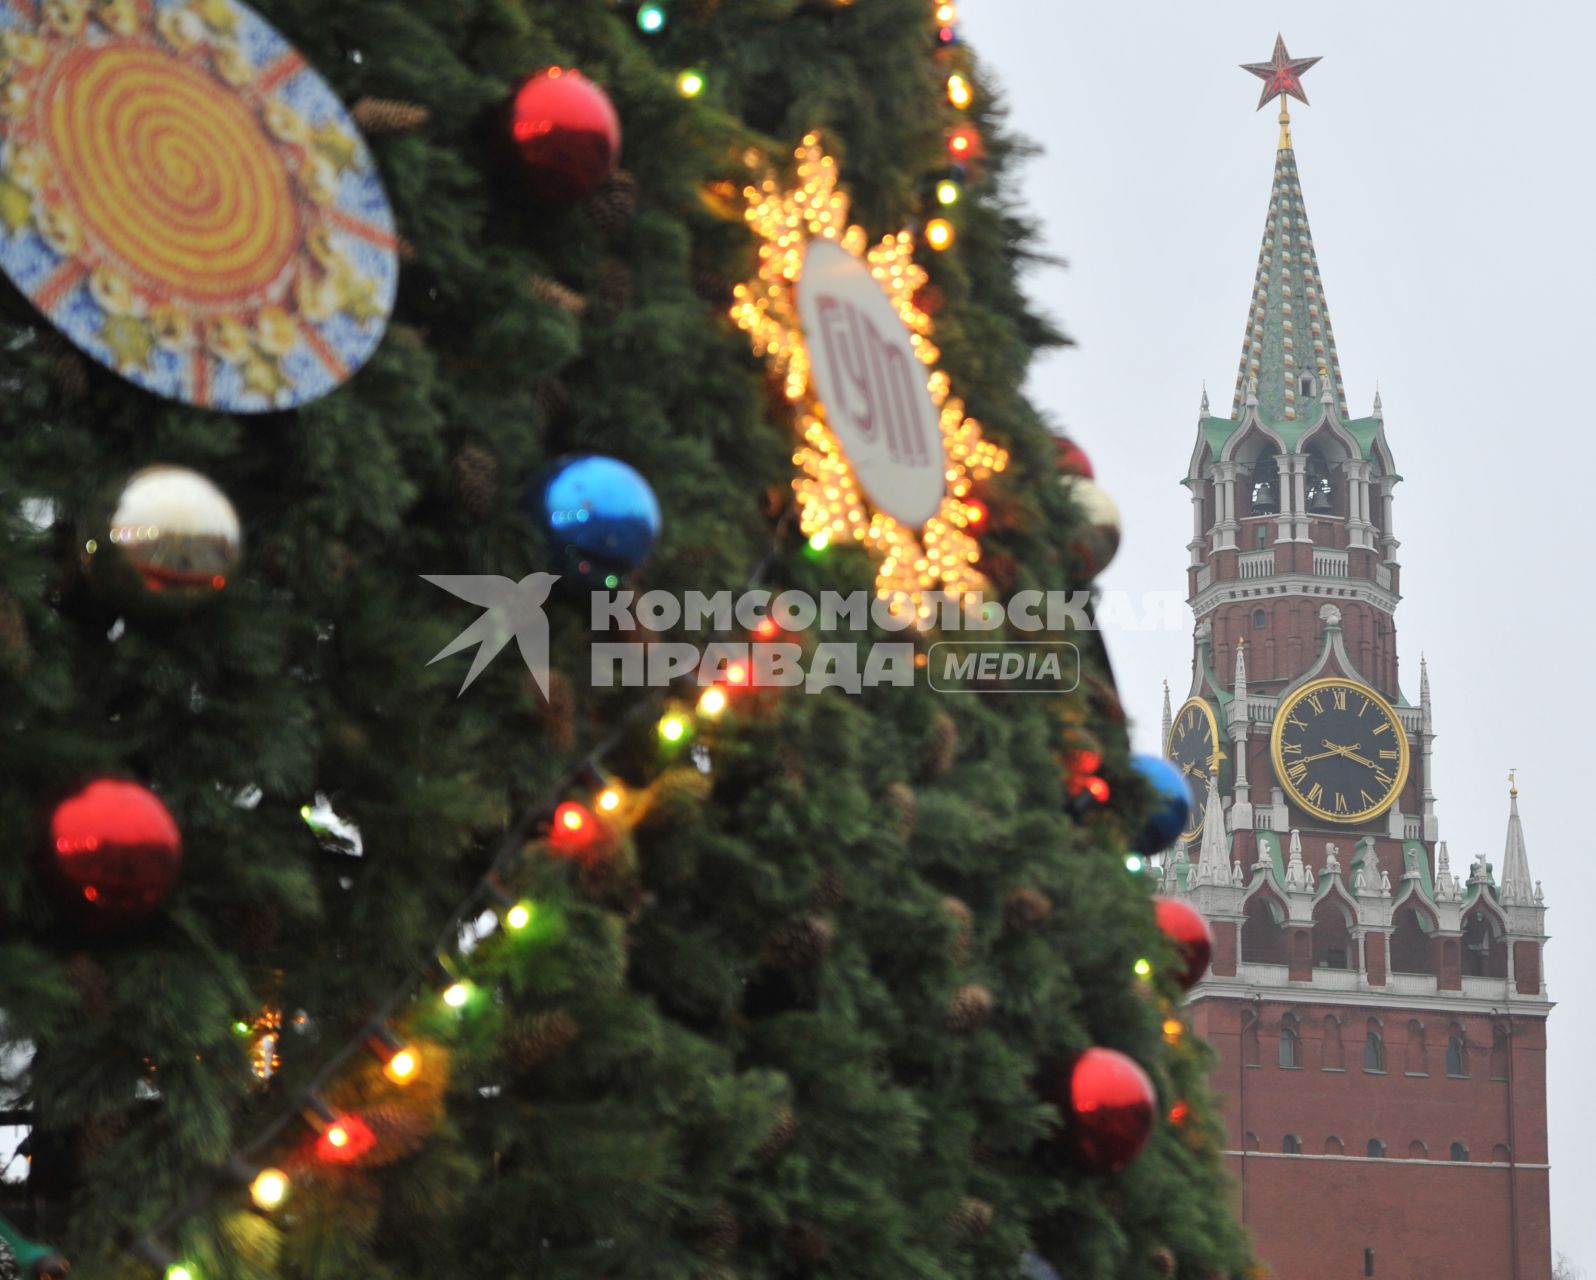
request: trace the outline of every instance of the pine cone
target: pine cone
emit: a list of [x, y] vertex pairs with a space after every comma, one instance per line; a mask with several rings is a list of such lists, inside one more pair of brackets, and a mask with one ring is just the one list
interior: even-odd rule
[[796, 1112], [790, 1107], [784, 1106], [778, 1110], [767, 1136], [753, 1152], [757, 1159], [768, 1162], [775, 1159], [784, 1153], [795, 1139], [799, 1128], [799, 1122]]
[[366, 96], [358, 100], [350, 109], [350, 117], [365, 134], [400, 133], [409, 132], [424, 126], [431, 118], [430, 110], [424, 105], [407, 101]]
[[990, 1229], [996, 1212], [990, 1203], [974, 1197], [965, 1197], [948, 1216], [948, 1223], [958, 1235], [972, 1238], [984, 1235]]
[[534, 701], [536, 718], [552, 746], [563, 752], [572, 749], [576, 735], [576, 698], [573, 684], [564, 672], [551, 668], [548, 673], [548, 686], [546, 698], [529, 672], [527, 677], [529, 689]]
[[9, 595], [0, 590], [0, 664], [20, 675], [26, 673], [30, 662], [29, 634], [25, 616], [16, 601]]
[[580, 1033], [579, 1025], [573, 1016], [563, 1009], [534, 1015], [518, 1022], [509, 1035], [506, 1046], [509, 1058], [520, 1071], [528, 1071], [558, 1057], [566, 1051]]
[[693, 1224], [690, 1234], [693, 1247], [713, 1257], [726, 1259], [735, 1253], [740, 1239], [740, 1225], [734, 1209], [728, 1202], [723, 1200], [716, 1203], [704, 1218]]
[[991, 1015], [994, 1003], [992, 992], [982, 984], [970, 983], [962, 986], [957, 990], [949, 1006], [946, 1021], [947, 1029], [954, 1034], [961, 1035], [969, 1034], [987, 1021]]
[[72, 404], [82, 399], [88, 391], [88, 367], [84, 359], [77, 349], [54, 331], [49, 331], [42, 340], [40, 346], [48, 361], [50, 372], [64, 401]]
[[719, 273], [704, 269], [693, 271], [691, 278], [691, 285], [696, 295], [706, 302], [719, 308], [732, 306], [734, 284]]
[[1176, 1274], [1177, 1264], [1175, 1255], [1169, 1248], [1161, 1246], [1154, 1249], [1149, 1256], [1149, 1262], [1156, 1275], [1166, 1280], [1173, 1280]]
[[634, 276], [631, 267], [622, 259], [609, 254], [600, 262], [594, 291], [606, 309], [612, 313], [622, 311], [630, 304], [633, 292]]
[[618, 170], [596, 189], [584, 204], [583, 209], [591, 225], [605, 238], [614, 239], [622, 234], [636, 213], [638, 201], [638, 185], [634, 176], [626, 170]]
[[573, 403], [573, 398], [566, 384], [558, 378], [547, 378], [534, 385], [532, 396], [534, 404], [541, 412], [546, 420], [550, 422], [556, 421], [571, 410]]
[[497, 493], [498, 462], [491, 454], [476, 444], [467, 444], [458, 449], [451, 461], [451, 489], [466, 514], [475, 520], [484, 520], [492, 513]]
[[958, 746], [958, 733], [956, 724], [949, 714], [944, 711], [938, 713], [933, 726], [926, 764], [928, 774], [932, 777], [938, 777], [948, 772], [954, 763]]
[[943, 898], [942, 907], [947, 914], [952, 917], [956, 925], [956, 933], [949, 952], [956, 963], [962, 963], [968, 959], [972, 947], [974, 918], [973, 913], [967, 904], [957, 897], [950, 895]]
[[834, 928], [831, 922], [820, 916], [808, 915], [789, 921], [779, 926], [770, 934], [765, 947], [765, 962], [778, 969], [787, 970], [812, 969], [824, 961], [829, 953], [834, 937]]
[[800, 1219], [793, 1221], [784, 1232], [783, 1246], [788, 1255], [803, 1266], [812, 1267], [823, 1265], [830, 1258], [830, 1244], [825, 1232], [818, 1224], [808, 1220]]
[[1053, 908], [1053, 903], [1045, 894], [1033, 887], [1026, 886], [1016, 889], [1008, 895], [1005, 904], [1005, 920], [1008, 927], [1016, 931], [1032, 928], [1047, 919]]
[[886, 794], [888, 806], [895, 819], [894, 826], [899, 839], [906, 842], [911, 836], [915, 826], [917, 814], [917, 798], [914, 790], [907, 782], [898, 781], [889, 785]]
[[541, 275], [533, 275], [528, 284], [533, 296], [542, 301], [558, 307], [579, 318], [587, 309], [587, 299], [568, 287], [549, 277]]
[[418, 1109], [394, 1104], [363, 1108], [361, 1114], [377, 1140], [368, 1162], [372, 1164], [388, 1164], [414, 1154], [424, 1146], [434, 1127], [434, 1119]]
[[66, 979], [77, 995], [80, 1009], [90, 1022], [102, 1022], [110, 1017], [112, 1010], [112, 993], [109, 972], [87, 953], [76, 953], [66, 964]]
[[814, 905], [820, 912], [832, 912], [841, 907], [847, 900], [846, 882], [840, 870], [834, 867], [823, 870], [819, 876], [814, 896]]

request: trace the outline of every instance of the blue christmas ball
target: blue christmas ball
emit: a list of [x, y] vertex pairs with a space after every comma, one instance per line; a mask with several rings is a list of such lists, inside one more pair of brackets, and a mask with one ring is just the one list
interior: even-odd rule
[[1133, 849], [1145, 855], [1161, 852], [1174, 844], [1187, 825], [1190, 817], [1191, 798], [1185, 779], [1177, 766], [1163, 757], [1147, 754], [1137, 754], [1132, 757], [1132, 765], [1154, 792], [1154, 806], [1133, 842]]
[[525, 492], [522, 506], [542, 530], [559, 557], [559, 570], [597, 586], [616, 586], [621, 576], [639, 567], [651, 552], [663, 525], [660, 508], [651, 486], [632, 466], [599, 453], [562, 455], [538, 473]]

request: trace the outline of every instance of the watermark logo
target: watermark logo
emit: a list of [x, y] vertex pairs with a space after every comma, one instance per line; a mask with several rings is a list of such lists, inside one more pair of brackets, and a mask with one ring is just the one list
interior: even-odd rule
[[431, 659], [428, 666], [477, 644], [477, 652], [459, 693], [464, 693], [513, 637], [536, 684], [547, 700], [549, 687], [549, 641], [548, 624], [543, 606], [560, 575], [537, 571], [516, 582], [506, 577], [493, 575], [422, 575], [427, 581], [487, 611]]

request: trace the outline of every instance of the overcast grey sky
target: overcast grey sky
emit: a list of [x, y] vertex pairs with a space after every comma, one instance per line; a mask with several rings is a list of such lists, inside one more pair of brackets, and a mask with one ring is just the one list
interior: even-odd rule
[[[1068, 270], [1037, 273], [1030, 292], [1080, 343], [1037, 367], [1030, 392], [1088, 451], [1124, 514], [1124, 546], [1102, 585], [1132, 593], [1183, 588], [1191, 512], [1180, 482], [1193, 447], [1198, 401], [1205, 378], [1218, 412], [1228, 412], [1271, 182], [1276, 110], [1255, 112], [1259, 83], [1236, 64], [1268, 60], [1278, 28], [1294, 57], [1324, 56], [1303, 81], [1312, 105], [1291, 104], [1297, 160], [1352, 412], [1368, 413], [1378, 381], [1389, 441], [1403, 477], [1394, 514], [1406, 595], [1397, 617], [1404, 692], [1416, 702], [1419, 654], [1428, 655], [1435, 706], [1438, 808], [1455, 869], [1484, 852], [1500, 868], [1507, 813], [1506, 770], [1517, 766], [1532, 872], [1545, 883], [1549, 923], [1551, 1149], [1554, 1246], [1595, 1271], [1596, 1109], [1588, 1105], [1596, 984], [1590, 980], [1591, 930], [1578, 895], [1596, 797], [1590, 582], [1596, 446], [1588, 405], [1595, 335], [1596, 240], [1590, 160], [1596, 113], [1581, 53], [1596, 44], [1596, 6], [1546, 2], [1510, 7], [1408, 0], [1201, 4], [1132, 0], [1111, 4], [961, 0], [961, 28], [1013, 108], [1013, 125], [1047, 150], [1024, 174], [1026, 202]], [[1109, 643], [1140, 747], [1158, 750], [1160, 681], [1184, 694], [1192, 655], [1189, 630], [1113, 633]]]

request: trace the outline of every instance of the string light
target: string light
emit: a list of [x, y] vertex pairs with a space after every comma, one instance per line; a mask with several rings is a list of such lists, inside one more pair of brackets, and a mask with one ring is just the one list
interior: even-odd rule
[[465, 981], [456, 981], [444, 989], [441, 998], [446, 1006], [457, 1010], [465, 1007], [469, 1000], [470, 994], [470, 987]]
[[948, 77], [946, 88], [949, 102], [955, 107], [961, 110], [966, 109], [971, 103], [973, 99], [973, 92], [969, 82], [962, 74], [954, 73]]
[[977, 130], [969, 126], [962, 126], [950, 132], [947, 141], [948, 151], [955, 161], [967, 161], [978, 159], [982, 150], [981, 137]]
[[402, 1086], [409, 1084], [418, 1076], [420, 1068], [420, 1057], [415, 1049], [401, 1041], [387, 1028], [379, 1028], [368, 1036], [367, 1043], [371, 1052], [383, 1062], [384, 1073], [391, 1081]]
[[932, 249], [941, 252], [951, 247], [956, 237], [954, 227], [946, 218], [935, 218], [928, 223], [925, 230], [925, 240]]
[[677, 744], [684, 740], [688, 735], [690, 727], [688, 721], [680, 713], [672, 712], [662, 717], [658, 723], [658, 734], [667, 744]]
[[1131, 853], [1125, 857], [1124, 863], [1127, 871], [1137, 875], [1145, 871], [1146, 863], [1142, 855], [1135, 853]]
[[937, 7], [935, 15], [936, 21], [940, 24], [946, 26], [954, 24], [957, 20], [957, 12], [955, 4], [948, 2], [944, 2]]
[[698, 710], [699, 714], [708, 718], [716, 718], [725, 710], [728, 700], [725, 691], [721, 688], [712, 686], [704, 691], [698, 702]]
[[639, 29], [646, 34], [654, 34], [663, 29], [666, 23], [666, 14], [662, 5], [655, 3], [646, 3], [639, 8], [636, 19]]
[[958, 183], [951, 179], [942, 179], [937, 183], [935, 192], [938, 203], [944, 206], [952, 206], [958, 202], [961, 192]]
[[988, 512], [986, 505], [978, 499], [969, 499], [965, 507], [965, 519], [970, 526], [978, 526], [984, 524], [987, 518]]
[[1163, 1033], [1167, 1042], [1171, 1044], [1178, 1043], [1182, 1037], [1184, 1028], [1180, 1020], [1175, 1018], [1167, 1018], [1163, 1023]]
[[592, 847], [599, 834], [599, 824], [596, 816], [583, 805], [574, 801], [564, 801], [556, 807], [550, 834], [550, 846], [553, 852], [565, 856], [575, 856], [584, 854]]
[[275, 1168], [261, 1169], [251, 1182], [249, 1188], [251, 1199], [258, 1208], [269, 1211], [277, 1208], [286, 1200], [289, 1189], [289, 1181], [286, 1174]]
[[696, 70], [689, 69], [683, 71], [678, 75], [676, 83], [679, 93], [684, 97], [691, 99], [701, 95], [706, 85], [705, 79], [702, 73]]
[[612, 785], [603, 790], [597, 798], [597, 805], [601, 812], [608, 814], [613, 814], [621, 807], [622, 797], [620, 790]]
[[760, 640], [768, 642], [774, 639], [779, 633], [779, 627], [772, 618], [764, 617], [754, 629], [754, 636]]
[[808, 540], [809, 549], [816, 553], [822, 553], [829, 547], [831, 539], [831, 533], [829, 529], [821, 529], [813, 534]]
[[1152, 966], [1149, 960], [1145, 958], [1139, 958], [1135, 963], [1133, 967], [1134, 972], [1138, 978], [1146, 979], [1150, 977], [1152, 973]]
[[531, 921], [532, 913], [528, 905], [523, 903], [515, 903], [505, 914], [504, 920], [507, 927], [513, 931], [523, 930]]

